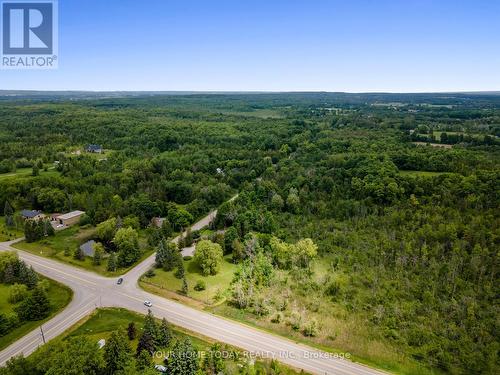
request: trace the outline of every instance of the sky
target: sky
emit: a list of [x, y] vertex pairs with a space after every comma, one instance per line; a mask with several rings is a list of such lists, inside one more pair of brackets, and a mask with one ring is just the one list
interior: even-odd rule
[[390, 92], [487, 91], [500, 90], [500, 1], [496, 0], [378, 0], [327, 1], [323, 0], [226, 0], [59, 0], [59, 68], [54, 70], [0, 70], [0, 89], [130, 91], [309, 91]]

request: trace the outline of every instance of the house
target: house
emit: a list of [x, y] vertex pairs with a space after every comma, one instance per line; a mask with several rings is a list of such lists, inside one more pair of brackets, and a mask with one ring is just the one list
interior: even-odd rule
[[85, 151], [91, 153], [103, 153], [103, 149], [101, 145], [91, 144], [90, 144], [86, 146]]
[[79, 211], [77, 210], [58, 216], [57, 219], [61, 225], [70, 226], [75, 224], [79, 222], [80, 218], [86, 213], [83, 211]]
[[41, 211], [35, 210], [22, 210], [21, 212], [21, 216], [26, 220], [38, 220], [44, 218], [45, 216]]

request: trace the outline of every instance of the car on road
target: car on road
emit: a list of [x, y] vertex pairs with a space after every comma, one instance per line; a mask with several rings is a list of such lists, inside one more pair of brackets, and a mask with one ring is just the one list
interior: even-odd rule
[[118, 286], [119, 285], [122, 284], [123, 280], [123, 278], [119, 278], [117, 281]]
[[145, 302], [144, 300], [144, 305], [148, 307], [151, 307], [152, 306], [152, 302], [147, 300]]

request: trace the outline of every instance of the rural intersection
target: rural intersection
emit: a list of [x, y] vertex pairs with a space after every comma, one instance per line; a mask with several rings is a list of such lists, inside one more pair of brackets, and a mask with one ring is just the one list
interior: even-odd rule
[[[72, 301], [62, 312], [43, 324], [44, 339], [47, 341], [58, 336], [99, 307], [119, 307], [145, 314], [148, 308], [142, 303], [146, 300], [151, 301], [153, 305], [151, 309], [156, 317], [165, 318], [173, 324], [207, 337], [240, 348], [248, 355], [260, 355], [278, 360], [293, 367], [315, 374], [350, 375], [357, 374], [361, 375], [382, 374], [381, 372], [322, 351], [292, 341], [237, 322], [186, 306], [177, 302], [146, 292], [139, 287], [138, 280], [155, 262], [154, 254], [122, 276], [124, 280], [121, 285], [117, 285], [117, 278], [109, 278], [59, 262], [31, 254], [11, 247], [17, 240], [0, 243], [0, 251], [17, 251], [20, 258], [30, 265], [39, 273], [71, 288], [74, 292]], [[0, 352], [0, 365], [4, 365], [9, 358], [20, 354], [29, 355], [44, 343], [40, 328], [36, 328], [32, 331]], [[215, 215], [214, 211], [193, 225], [192, 230], [200, 229], [209, 223]]]

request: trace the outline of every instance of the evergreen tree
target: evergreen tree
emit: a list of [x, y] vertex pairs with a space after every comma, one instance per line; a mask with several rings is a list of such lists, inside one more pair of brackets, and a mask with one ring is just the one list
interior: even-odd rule
[[182, 257], [179, 257], [177, 262], [177, 269], [175, 273], [175, 277], [179, 279], [180, 279], [184, 278], [185, 274], [185, 268], [184, 263]]
[[177, 243], [177, 247], [179, 251], [183, 249], [185, 246], [185, 244], [182, 229], [181, 232], [178, 237]]
[[161, 323], [158, 329], [157, 339], [156, 342], [158, 346], [164, 348], [168, 346], [172, 337], [172, 335], [169, 324], [165, 318], [163, 318]]
[[45, 221], [43, 220], [36, 220], [38, 221], [33, 221], [34, 225], [35, 236], [35, 240], [39, 240], [46, 236]]
[[94, 246], [94, 248], [93, 265], [100, 265], [102, 261], [103, 253], [104, 255], [104, 249], [102, 244], [100, 243], [95, 243]]
[[153, 355], [155, 348], [154, 338], [148, 332], [144, 331], [140, 337], [139, 340], [136, 353], [136, 357], [140, 355], [142, 351], [145, 351], [151, 355]]
[[18, 261], [18, 278], [20, 283], [24, 284], [30, 289], [35, 288], [38, 283], [38, 276], [31, 265], [29, 268], [24, 261]]
[[188, 227], [185, 233], [184, 243], [184, 247], [190, 247], [193, 243], [193, 237], [191, 227]]
[[156, 342], [158, 335], [158, 327], [156, 321], [152, 312], [149, 308], [148, 313], [145, 318], [144, 325], [144, 333], [148, 333], [153, 339]]
[[142, 374], [144, 371], [153, 367], [153, 362], [151, 354], [146, 350], [142, 350], [138, 355], [136, 361], [136, 370], [140, 372]]
[[173, 231], [170, 221], [168, 219], [164, 219], [162, 223], [161, 230], [162, 236], [166, 239], [167, 239], [172, 235]]
[[75, 260], [83, 261], [85, 259], [85, 255], [83, 251], [79, 245], [76, 246], [73, 256]]
[[216, 375], [224, 372], [225, 368], [225, 363], [223, 357], [222, 358], [221, 345], [218, 343], [216, 343], [211, 346], [209, 350], [206, 354], [203, 360], [202, 368], [204, 374], [211, 375]]
[[113, 331], [104, 348], [105, 373], [110, 375], [114, 374], [125, 369], [129, 363], [131, 359], [130, 355], [131, 353], [131, 349], [128, 343], [125, 339], [124, 334], [120, 331]]
[[116, 271], [117, 267], [117, 258], [116, 253], [111, 253], [111, 254], [108, 260], [107, 271], [111, 271], [112, 272]]
[[14, 225], [14, 219], [13, 217], [14, 211], [12, 207], [8, 201], [6, 199], [4, 209], [5, 222], [5, 225], [8, 227], [13, 227]]
[[198, 354], [191, 342], [187, 337], [184, 341], [176, 341], [169, 356], [165, 361], [166, 366], [168, 374], [173, 375], [193, 375], [197, 373], [199, 366]]
[[7, 284], [12, 284], [16, 281], [16, 277], [15, 273], [14, 264], [12, 263], [8, 263], [5, 268], [3, 275], [3, 282]]
[[164, 260], [163, 269], [168, 272], [173, 270], [178, 264], [179, 262], [179, 258], [183, 259], [182, 258], [175, 244], [171, 242], [170, 242], [166, 244], [165, 258]]
[[156, 253], [155, 260], [156, 267], [160, 268], [164, 267], [167, 257], [167, 246], [164, 239], [163, 239], [159, 242]]
[[24, 231], [26, 242], [30, 243], [34, 242], [38, 239], [36, 231], [36, 225], [35, 221], [31, 220], [26, 220], [24, 224]]
[[123, 226], [123, 221], [121, 217], [122, 216], [117, 216], [116, 221], [116, 230], [118, 230], [122, 228]]
[[130, 322], [127, 328], [127, 333], [129, 340], [134, 340], [136, 336], [137, 332], [137, 330], [134, 322]]
[[16, 311], [21, 319], [24, 320], [34, 321], [43, 319], [49, 315], [50, 311], [50, 302], [45, 291], [42, 288], [38, 287], [33, 290], [33, 291], [28, 297], [24, 299], [16, 309]]
[[187, 295], [188, 293], [188, 285], [187, 281], [185, 277], [183, 277], [182, 282], [182, 294]]
[[233, 243], [237, 238], [238, 240], [238, 233], [235, 227], [233, 226], [232, 226], [228, 228], [224, 234], [224, 254], [228, 254], [233, 252]]
[[40, 225], [43, 225], [44, 231], [44, 236], [53, 236], [55, 235], [55, 231], [49, 220], [45, 220], [41, 221]]

